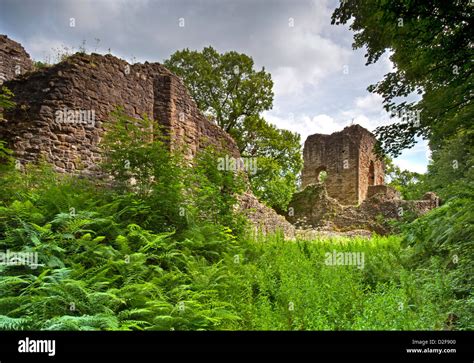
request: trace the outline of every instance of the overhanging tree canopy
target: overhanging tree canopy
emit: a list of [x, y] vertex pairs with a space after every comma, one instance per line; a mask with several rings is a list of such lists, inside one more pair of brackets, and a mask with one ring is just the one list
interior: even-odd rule
[[[431, 0], [423, 1], [401, 0], [343, 0], [332, 16], [332, 24], [345, 24], [350, 22], [350, 29], [355, 32], [353, 45], [354, 49], [366, 47], [367, 65], [377, 62], [387, 49], [393, 52], [390, 58], [396, 67], [395, 71], [386, 74], [383, 80], [374, 85], [369, 86], [368, 90], [379, 94], [383, 97], [385, 110], [401, 114], [420, 111], [420, 120], [408, 120], [377, 128], [376, 133], [385, 150], [396, 156], [405, 148], [413, 146], [417, 135], [430, 139], [430, 148], [436, 149], [442, 146], [444, 141], [459, 133], [463, 133], [471, 128], [473, 116], [473, 45], [472, 2], [465, 0]], [[399, 102], [399, 98], [407, 96], [414, 92], [422, 95], [421, 101], [410, 102], [406, 101]]]

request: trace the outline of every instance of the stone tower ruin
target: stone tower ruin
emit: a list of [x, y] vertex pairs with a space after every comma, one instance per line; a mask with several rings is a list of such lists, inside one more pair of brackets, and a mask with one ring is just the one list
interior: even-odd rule
[[373, 150], [376, 140], [373, 134], [359, 125], [353, 125], [331, 135], [323, 134], [310, 135], [305, 142], [303, 154], [304, 160], [304, 167], [302, 173], [302, 188], [320, 182], [320, 173], [324, 171], [328, 174], [325, 183], [328, 195], [336, 199], [341, 203], [347, 205], [353, 205], [360, 204], [368, 197], [369, 187], [384, 184], [384, 168], [383, 161], [379, 159]]

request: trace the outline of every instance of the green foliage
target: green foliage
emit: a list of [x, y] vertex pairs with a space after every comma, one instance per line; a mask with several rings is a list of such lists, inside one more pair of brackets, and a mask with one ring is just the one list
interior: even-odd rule
[[408, 170], [402, 170], [392, 162], [390, 158], [386, 156], [384, 163], [386, 168], [385, 172], [389, 186], [399, 191], [404, 200], [418, 200], [422, 199], [424, 193], [428, 192], [428, 187], [426, 184], [426, 175], [415, 172], [412, 172]]
[[[396, 112], [421, 112], [420, 123], [407, 120], [378, 128], [376, 131], [386, 150], [397, 156], [404, 148], [414, 145], [416, 135], [429, 138], [431, 148], [435, 150], [442, 146], [446, 140], [465, 130], [469, 130], [472, 126], [473, 111], [472, 98], [473, 71], [472, 54], [472, 37], [469, 29], [472, 29], [472, 7], [469, 1], [453, 1], [435, 0], [422, 2], [409, 0], [395, 1], [383, 1], [373, 0], [367, 1], [348, 0], [342, 1], [332, 16], [332, 24], [345, 24], [351, 21], [350, 29], [355, 32], [353, 48], [366, 48], [367, 64], [375, 63], [389, 49], [392, 53], [390, 57], [395, 66], [395, 71], [388, 73], [382, 81], [369, 87], [369, 91], [380, 94], [384, 99], [384, 107], [391, 112], [395, 108]], [[412, 102], [403, 101], [396, 105], [397, 101], [415, 92], [422, 95], [421, 100]]]
[[[3, 116], [3, 112], [5, 109], [9, 109], [15, 106], [15, 103], [11, 100], [14, 95], [7, 87], [3, 86], [0, 91], [0, 122], [4, 122]], [[11, 163], [13, 158], [11, 157], [12, 153], [8, 148], [6, 148], [4, 140], [0, 140], [0, 164]]]
[[50, 66], [48, 63], [40, 61], [34, 61], [33, 64], [35, 70], [40, 70], [46, 68]]
[[[444, 206], [415, 221], [405, 233], [404, 245], [400, 245], [401, 237], [374, 237], [370, 240], [337, 238], [311, 241], [285, 241], [281, 235], [248, 237], [245, 219], [234, 210], [237, 196], [246, 186], [239, 173], [219, 169], [218, 160], [222, 155], [211, 149], [199, 152], [192, 167], [168, 149], [166, 141], [156, 130], [150, 135], [151, 121], [130, 119], [119, 111], [106, 137], [106, 170], [115, 177], [113, 183], [55, 174], [46, 164], [27, 165], [22, 172], [7, 164], [0, 180], [0, 249], [3, 259], [0, 265], [0, 330], [276, 330], [460, 329], [473, 330], [472, 272], [474, 223], [469, 199], [453, 199]], [[364, 253], [364, 265], [327, 265], [327, 254], [335, 251]], [[6, 263], [4, 255], [8, 251], [30, 258]], [[132, 177], [136, 178], [133, 185], [127, 182]]]
[[[112, 112], [102, 144], [106, 159], [103, 165], [104, 169], [113, 176], [120, 191], [132, 190], [141, 196], [146, 196], [151, 193], [152, 185], [169, 177], [174, 181], [179, 179], [179, 169], [177, 163], [168, 149], [165, 138], [157, 125], [145, 115], [143, 118], [133, 118], [126, 115], [123, 109], [119, 108]], [[172, 188], [175, 183], [170, 183]]]
[[73, 213], [59, 213], [51, 220], [41, 225], [32, 222], [25, 210], [34, 206], [30, 200], [23, 208], [21, 202], [14, 202], [0, 211], [3, 228], [1, 236], [1, 249], [25, 253], [38, 253], [38, 266], [34, 268], [22, 265], [1, 264], [0, 324], [3, 329], [90, 330], [171, 329], [209, 329], [237, 317], [229, 309], [231, 305], [221, 300], [217, 291], [222, 290], [225, 269], [218, 264], [223, 255], [232, 249], [234, 238], [226, 228], [214, 225], [196, 227], [178, 239], [172, 239], [173, 233], [156, 234], [135, 224], [118, 225], [112, 216], [101, 215], [97, 212], [77, 211]]
[[147, 118], [135, 119], [128, 116], [120, 109], [112, 114], [110, 125], [102, 143], [106, 158], [103, 166], [105, 171], [114, 177], [114, 189], [120, 194], [108, 207], [110, 213], [118, 213], [123, 221], [138, 223], [155, 231], [181, 231], [198, 221], [208, 221], [234, 228], [241, 224], [234, 211], [237, 195], [243, 191], [245, 184], [241, 175], [236, 174], [231, 170], [218, 170], [218, 158], [224, 156], [210, 148], [199, 152], [192, 166], [182, 158], [181, 150], [171, 151], [166, 138], [153, 122]]
[[263, 69], [255, 72], [253, 59], [249, 56], [232, 51], [220, 55], [213, 47], [206, 47], [200, 52], [187, 49], [178, 51], [171, 55], [170, 59], [164, 61], [165, 66], [183, 79], [195, 101], [200, 109], [213, 117], [222, 128], [233, 135], [235, 130], [240, 127], [245, 117], [258, 116], [260, 112], [270, 109], [273, 101], [272, 82], [270, 74]]
[[459, 135], [445, 142], [445, 146], [432, 152], [432, 157], [433, 161], [428, 167], [428, 173], [426, 177], [426, 182], [429, 189], [437, 192], [442, 198], [447, 199], [452, 198], [473, 197], [474, 193], [474, 144], [473, 140], [474, 133], [470, 131]]
[[[14, 95], [13, 94], [7, 87], [3, 86], [1, 89], [0, 96], [0, 110], [4, 109], [8, 109], [14, 107], [15, 103], [10, 99], [12, 99]], [[1, 112], [0, 115], [0, 120], [2, 119], [1, 116]]]
[[[415, 273], [403, 267], [399, 238], [374, 238], [370, 241], [345, 239], [289, 242], [277, 237], [265, 236], [263, 242], [234, 236], [228, 228], [212, 224], [196, 225], [178, 235], [171, 233], [154, 233], [135, 224], [117, 224], [112, 215], [84, 211], [57, 214], [53, 219], [39, 225], [27, 220], [26, 208], [15, 202], [2, 210], [2, 250], [39, 253], [37, 269], [26, 266], [2, 265], [0, 281], [0, 328], [5, 329], [89, 330], [116, 330], [285, 329], [293, 330], [376, 329], [440, 329], [446, 314], [427, 291], [433, 288], [440, 276], [423, 276], [427, 280], [420, 286], [413, 281]], [[328, 266], [325, 253], [334, 251], [363, 252], [367, 258], [364, 270], [353, 266]], [[444, 294], [443, 287], [436, 292]]]
[[227, 226], [238, 233], [244, 231], [246, 227], [245, 221], [242, 216], [235, 212], [235, 208], [237, 201], [237, 196], [246, 190], [246, 185], [243, 173], [235, 173], [231, 170], [223, 170], [219, 166], [219, 160], [225, 157], [225, 153], [219, 152], [210, 147], [200, 151], [196, 157], [193, 166], [188, 170], [186, 184], [188, 192], [188, 200], [186, 212], [188, 217], [191, 216], [197, 222], [210, 222]]
[[[71, 208], [78, 209], [87, 209], [92, 208], [98, 203], [105, 201], [107, 194], [107, 190], [101, 195], [97, 195], [95, 186], [86, 180], [71, 176], [58, 174], [54, 172], [50, 164], [40, 163], [36, 165], [32, 164], [27, 164], [22, 171], [16, 169], [10, 164], [0, 179], [0, 205], [9, 205], [9, 203], [25, 204], [25, 218], [31, 218], [36, 224], [51, 218], [60, 212], [69, 213]], [[41, 208], [44, 215], [40, 213], [38, 208]], [[32, 203], [36, 206], [34, 209]]]
[[[290, 242], [267, 237], [264, 244], [255, 245], [251, 242], [249, 248], [241, 258], [243, 263], [235, 264], [232, 281], [239, 286], [231, 291], [229, 297], [240, 309], [243, 320], [239, 322], [238, 329], [259, 330], [348, 330], [441, 329], [447, 313], [437, 308], [437, 302], [424, 285], [420, 286], [413, 281], [414, 273], [403, 266], [404, 257], [400, 248], [398, 237], [383, 238], [375, 237], [371, 241], [342, 239]], [[326, 265], [327, 253], [332, 254], [334, 249], [340, 252], [358, 252], [366, 254], [364, 269], [352, 265], [340, 266]]]
[[319, 182], [324, 183], [328, 176], [328, 173], [324, 170], [320, 172], [318, 178]]
[[[12, 155], [12, 151], [6, 147], [6, 143], [4, 141], [0, 141], [0, 163], [4, 165], [4, 164], [8, 163], [12, 163], [13, 161]], [[1, 118], [1, 114], [0, 116]], [[1, 123], [1, 119], [0, 121]]]
[[249, 158], [255, 162], [255, 170], [249, 173], [249, 178], [254, 194], [262, 201], [279, 211], [284, 211], [297, 189], [297, 176], [301, 170], [303, 163], [301, 150], [300, 135], [286, 130], [281, 130], [266, 122], [263, 118], [257, 117], [245, 119], [241, 130], [236, 137], [239, 145], [243, 145], [241, 152], [243, 157]]
[[449, 301], [452, 305], [451, 309], [457, 318], [459, 328], [472, 330], [474, 326], [474, 308], [472, 290], [474, 283], [474, 213], [472, 209], [472, 198], [465, 198], [453, 199], [439, 208], [416, 220], [406, 227], [404, 243], [411, 248], [411, 261], [413, 265], [446, 276], [445, 289], [453, 293]]
[[282, 211], [286, 209], [292, 195], [297, 189], [296, 178], [302, 167], [300, 135], [286, 130], [281, 130], [270, 124], [261, 117], [260, 113], [271, 108], [273, 99], [271, 75], [263, 69], [257, 72], [253, 68], [254, 64], [252, 58], [236, 52], [219, 53], [211, 47], [206, 47], [201, 52], [185, 50], [175, 52], [170, 58], [164, 62], [165, 66], [182, 78], [200, 109], [211, 118], [217, 121], [218, 125], [232, 135], [238, 146], [242, 157], [251, 159], [256, 165], [256, 170], [250, 172], [249, 177], [253, 191], [259, 198], [270, 206]]

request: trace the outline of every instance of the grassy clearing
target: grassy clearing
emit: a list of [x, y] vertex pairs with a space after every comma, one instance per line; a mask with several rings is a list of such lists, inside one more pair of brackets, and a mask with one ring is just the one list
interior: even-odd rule
[[[403, 266], [404, 252], [400, 245], [401, 237], [375, 237], [370, 240], [341, 238], [311, 241], [287, 242], [275, 237], [257, 242], [248, 242], [243, 264], [227, 263], [232, 270], [232, 285], [239, 287], [229, 290], [231, 300], [237, 308], [242, 319], [231, 328], [242, 329], [324, 330], [376, 330], [439, 329], [443, 327], [444, 314], [436, 302], [435, 294], [426, 286], [421, 286], [416, 282], [414, 274]], [[335, 252], [340, 253], [359, 253], [364, 255], [364, 265], [328, 265], [328, 256], [333, 256]]]

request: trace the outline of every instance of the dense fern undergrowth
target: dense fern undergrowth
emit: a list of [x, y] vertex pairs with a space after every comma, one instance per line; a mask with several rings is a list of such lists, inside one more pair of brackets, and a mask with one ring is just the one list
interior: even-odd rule
[[[0, 329], [94, 330], [125, 330], [272, 329], [295, 330], [402, 329], [446, 329], [451, 315], [457, 317], [452, 328], [472, 329], [473, 297], [467, 286], [472, 286], [472, 266], [462, 257], [469, 251], [451, 251], [449, 243], [439, 256], [429, 249], [439, 249], [436, 239], [432, 245], [416, 242], [417, 233], [433, 233], [438, 240], [445, 231], [437, 218], [451, 209], [444, 206], [422, 221], [404, 241], [402, 236], [374, 237], [370, 240], [358, 239], [337, 239], [306, 241], [286, 241], [280, 236], [252, 236], [245, 232], [235, 235], [229, 227], [204, 221], [189, 226], [180, 231], [152, 231], [143, 227], [126, 207], [120, 207], [124, 195], [98, 189], [87, 182], [31, 170], [29, 175], [13, 171], [3, 178], [3, 205], [0, 209], [0, 249], [38, 254], [38, 267], [0, 264]], [[364, 267], [326, 265], [326, 252], [364, 252]], [[141, 207], [139, 199], [130, 204], [139, 211]], [[452, 260], [455, 253], [460, 255], [457, 266]], [[473, 233], [465, 228], [455, 233]]]
[[[362, 330], [473, 329], [472, 260], [473, 217], [469, 199], [460, 199], [447, 204], [410, 224], [402, 235], [359, 239], [335, 239], [286, 241], [279, 235], [256, 235], [235, 208], [235, 195], [246, 187], [235, 173], [217, 170], [215, 153], [203, 153], [192, 168], [171, 155], [162, 142], [140, 143], [142, 125], [133, 130], [129, 124], [128, 133], [117, 132], [106, 148], [109, 162], [104, 167], [114, 178], [114, 183], [55, 174], [44, 164], [16, 171], [13, 163], [3, 163], [0, 181], [0, 251], [37, 257], [37, 264], [0, 263], [0, 329], [10, 330]], [[364, 256], [363, 265], [341, 265], [328, 263], [328, 256], [343, 252]], [[128, 121], [122, 114], [117, 114], [117, 131]]]

